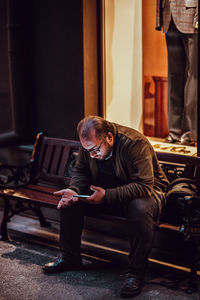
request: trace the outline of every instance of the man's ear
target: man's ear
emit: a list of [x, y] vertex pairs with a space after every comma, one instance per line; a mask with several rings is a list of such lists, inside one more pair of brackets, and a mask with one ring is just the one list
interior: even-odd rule
[[113, 142], [113, 134], [110, 132], [107, 133], [107, 137], [108, 139], [110, 144], [114, 143]]

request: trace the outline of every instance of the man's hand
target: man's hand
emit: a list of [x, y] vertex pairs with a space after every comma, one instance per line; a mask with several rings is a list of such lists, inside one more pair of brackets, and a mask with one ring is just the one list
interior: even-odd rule
[[99, 204], [103, 203], [103, 201], [105, 194], [105, 190], [103, 188], [94, 186], [92, 186], [89, 188], [95, 192], [89, 197], [87, 198], [81, 198], [81, 201], [83, 201], [87, 203], [96, 205]]
[[54, 195], [61, 195], [61, 199], [58, 204], [57, 207], [59, 210], [61, 207], [65, 207], [64, 208], [68, 206], [70, 206], [74, 204], [80, 200], [76, 197], [73, 197], [73, 195], [79, 195], [76, 192], [70, 189], [62, 189], [62, 190], [55, 192], [54, 191]]

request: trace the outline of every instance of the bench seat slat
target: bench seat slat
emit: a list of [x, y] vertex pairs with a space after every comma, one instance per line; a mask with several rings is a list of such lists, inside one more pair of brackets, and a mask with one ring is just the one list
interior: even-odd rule
[[33, 185], [27, 186], [28, 187], [23, 187], [15, 189], [8, 189], [0, 190], [0, 195], [2, 195], [6, 198], [7, 197], [13, 200], [20, 200], [24, 201], [31, 202], [41, 203], [48, 206], [53, 206], [53, 207], [57, 206], [58, 203], [60, 199], [60, 196], [53, 195], [52, 192], [56, 191], [56, 189], [43, 187], [38, 191], [38, 189], [36, 190]]
[[181, 227], [182, 226], [178, 226], [167, 223], [160, 223], [154, 222], [154, 225], [160, 228], [164, 229], [168, 229], [179, 232]]
[[51, 187], [38, 185], [36, 185], [30, 184], [26, 186], [27, 189], [36, 190], [34, 191], [44, 192], [48, 194], [52, 194], [56, 191], [57, 191], [59, 190]]

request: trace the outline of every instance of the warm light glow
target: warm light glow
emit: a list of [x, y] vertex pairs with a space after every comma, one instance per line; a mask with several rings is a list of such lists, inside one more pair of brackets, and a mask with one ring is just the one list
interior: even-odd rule
[[105, 26], [104, 30], [105, 54], [105, 91], [105, 110], [106, 118], [110, 120], [136, 129], [140, 129], [141, 116], [142, 112], [142, 0], [126, 0], [126, 4], [123, 0], [105, 0]]

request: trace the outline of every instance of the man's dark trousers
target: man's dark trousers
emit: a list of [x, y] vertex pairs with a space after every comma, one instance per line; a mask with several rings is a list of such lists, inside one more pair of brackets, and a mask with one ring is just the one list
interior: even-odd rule
[[127, 232], [130, 245], [130, 256], [129, 254], [130, 262], [127, 271], [138, 277], [143, 278], [148, 262], [148, 257], [152, 247], [153, 235], [153, 221], [158, 217], [158, 206], [155, 199], [152, 197], [148, 197], [144, 198], [140, 198], [132, 200], [128, 204], [115, 206], [103, 205], [90, 205], [81, 201], [71, 206], [61, 209], [60, 230], [60, 246], [63, 257], [66, 260], [81, 260], [80, 251], [81, 253], [81, 236], [84, 223], [84, 215], [97, 215], [101, 212], [121, 215], [122, 210], [127, 222]]

